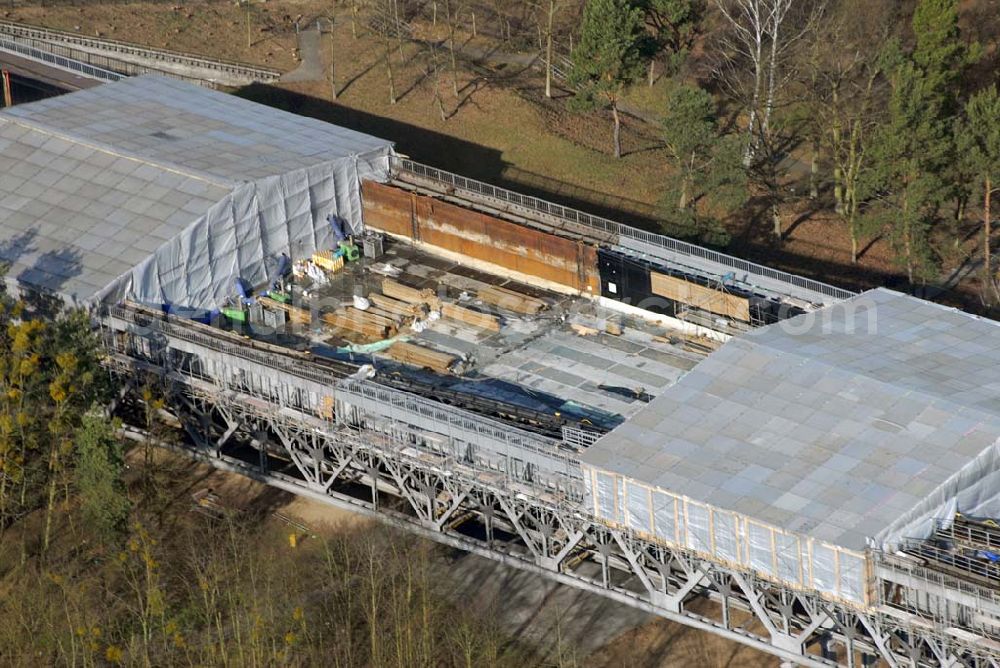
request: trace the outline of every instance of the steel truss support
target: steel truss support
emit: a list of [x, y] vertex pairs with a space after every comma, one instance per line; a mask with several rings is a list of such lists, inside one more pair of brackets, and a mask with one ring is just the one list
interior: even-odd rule
[[[211, 389], [203, 380], [189, 379], [167, 370], [168, 403], [194, 442], [191, 452], [221, 468], [236, 470], [284, 489], [366, 513], [435, 540], [602, 595], [637, 608], [746, 644], [799, 666], [867, 666], [875, 656], [891, 667], [998, 666], [999, 653], [925, 626], [909, 625], [893, 617], [838, 604], [808, 593], [785, 588], [724, 564], [709, 561], [689, 551], [648, 542], [629, 532], [604, 525], [577, 507], [551, 496], [531, 494], [488, 473], [378, 433], [338, 425], [226, 388]], [[292, 475], [267, 470], [263, 459], [233, 457], [231, 443], [253, 443], [257, 449], [280, 452], [293, 464]], [[119, 358], [119, 372], [129, 371]], [[690, 603], [698, 599], [697, 613]]]

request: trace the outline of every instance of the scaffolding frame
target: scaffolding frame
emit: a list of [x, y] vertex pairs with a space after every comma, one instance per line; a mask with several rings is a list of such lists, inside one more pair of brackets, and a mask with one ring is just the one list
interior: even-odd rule
[[[792, 664], [807, 666], [870, 666], [879, 658], [890, 666], [1000, 666], [1000, 644], [969, 626], [955, 629], [956, 619], [928, 616], [928, 610], [884, 595], [878, 607], [862, 608], [822, 598], [814, 592], [795, 590], [682, 547], [654, 543], [625, 528], [611, 526], [590, 515], [569, 493], [512, 472], [493, 471], [421, 444], [422, 429], [399, 424], [398, 430], [378, 431], [338, 422], [313, 405], [290, 406], [280, 388], [305, 381], [293, 364], [252, 383], [242, 370], [235, 384], [224, 369], [239, 368], [240, 354], [218, 344], [199, 348], [180, 326], [138, 327], [126, 318], [109, 317], [104, 320], [108, 367], [130, 390], [137, 390], [154, 381], [191, 440], [183, 450], [222, 469], [239, 472], [284, 489], [368, 514], [431, 539], [598, 594], [657, 615], [769, 652]], [[175, 348], [204, 355], [206, 364], [176, 364]], [[689, 604], [697, 598], [714, 604], [711, 616], [693, 611]], [[240, 456], [250, 444], [260, 456]], [[737, 610], [748, 616], [742, 624], [734, 614]], [[287, 461], [285, 472], [274, 464]], [[281, 452], [280, 461], [267, 455]]]

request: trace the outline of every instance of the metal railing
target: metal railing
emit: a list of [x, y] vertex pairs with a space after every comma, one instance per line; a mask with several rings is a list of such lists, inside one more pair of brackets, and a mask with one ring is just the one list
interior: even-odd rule
[[235, 61], [200, 57], [181, 52], [164, 49], [155, 49], [135, 44], [108, 39], [84, 37], [73, 33], [8, 21], [0, 21], [0, 35], [7, 35], [12, 37], [41, 40], [52, 43], [71, 44], [126, 55], [136, 56], [164, 62], [201, 68], [244, 78], [253, 81], [273, 81], [281, 76], [282, 72], [276, 69], [252, 65]]
[[452, 427], [500, 442], [512, 448], [524, 450], [558, 462], [565, 466], [565, 472], [580, 477], [578, 462], [558, 451], [558, 442], [544, 437], [531, 434], [520, 429], [412, 394], [373, 383], [348, 378], [337, 381], [338, 392], [375, 402], [390, 407], [421, 416], [442, 425], [440, 433], [447, 435]]
[[146, 74], [156, 74], [193, 83], [215, 89], [215, 84], [204, 79], [182, 75], [79, 49], [32, 38], [19, 37], [11, 38], [0, 34], [0, 49], [34, 60], [45, 63], [98, 80], [112, 82], [131, 76]]
[[[979, 611], [1000, 608], [1000, 592], [983, 585], [914, 562], [914, 557], [902, 557], [877, 551], [872, 553], [875, 567], [885, 572], [897, 573], [911, 578], [915, 581], [923, 583], [923, 589], [917, 588], [912, 591], [938, 592], [938, 596], [945, 599], [933, 601], [922, 597], [903, 596], [897, 597], [887, 596], [882, 587], [878, 587], [880, 604], [905, 611], [923, 618], [937, 627], [955, 626], [974, 629], [978, 632], [998, 638], [998, 625], [987, 623], [988, 616], [978, 615]], [[959, 595], [966, 597], [971, 605], [963, 601], [961, 605], [972, 613], [971, 617], [947, 606], [946, 602], [957, 602]]]
[[562, 439], [564, 443], [582, 449], [584, 449], [594, 444], [603, 434], [600, 432], [581, 429], [564, 425], [562, 428]]
[[978, 525], [956, 519], [938, 519], [935, 523], [935, 536], [959, 542], [964, 544], [989, 550], [1000, 550], [1000, 528], [991, 529], [982, 525]]
[[854, 296], [853, 292], [818, 281], [799, 276], [662, 235], [646, 231], [531, 196], [518, 193], [397, 156], [393, 158], [394, 173], [405, 173], [442, 184], [451, 189], [460, 190], [532, 212], [547, 215], [610, 235], [633, 239], [684, 256], [703, 259], [742, 273], [766, 278], [837, 299], [847, 299]]
[[177, 338], [216, 352], [240, 358], [268, 368], [324, 385], [330, 385], [333, 380], [343, 375], [332, 369], [321, 369], [308, 362], [295, 360], [275, 354], [268, 354], [250, 347], [246, 344], [229, 342], [207, 334], [176, 326], [169, 321], [155, 318], [118, 306], [110, 306], [107, 311], [110, 316], [134, 325], [148, 332], [159, 332], [167, 336]]
[[12, 41], [0, 36], [0, 49], [7, 52], [50, 65], [72, 72], [78, 73], [86, 77], [102, 81], [113, 82], [123, 79], [126, 75], [113, 71], [108, 70], [66, 55], [61, 55], [49, 50], [43, 50], [24, 44]]
[[906, 553], [928, 561], [938, 566], [964, 574], [975, 576], [1000, 586], [1000, 565], [985, 559], [981, 559], [974, 554], [969, 554], [962, 547], [952, 548], [941, 547], [929, 541], [913, 539], [906, 539], [901, 545], [900, 549]]

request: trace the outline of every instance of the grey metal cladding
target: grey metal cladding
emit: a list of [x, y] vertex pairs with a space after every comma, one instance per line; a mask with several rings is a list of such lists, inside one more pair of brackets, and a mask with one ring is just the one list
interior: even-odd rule
[[[302, 170], [299, 180], [321, 177], [303, 172], [340, 161], [355, 163], [373, 151], [389, 151], [390, 142], [251, 102], [226, 94], [159, 76], [141, 76], [16, 107], [0, 112], [0, 253], [11, 265], [6, 281], [27, 283], [55, 291], [70, 303], [84, 303], [107, 294], [121, 296], [111, 286], [162, 247], [204, 218], [213, 207], [246, 184]], [[336, 199], [353, 207], [356, 192]], [[289, 196], [287, 190], [271, 189], [275, 196]], [[353, 222], [359, 212], [344, 213]], [[314, 206], [330, 208], [325, 199]]]
[[585, 463], [608, 462], [607, 452], [627, 452], [638, 442], [647, 451], [653, 434], [658, 452], [629, 477], [726, 509], [746, 512], [748, 499], [764, 504], [750, 515], [793, 530], [798, 516], [810, 518], [808, 534], [850, 549], [863, 549], [871, 539], [885, 540], [925, 530], [928, 517], [952, 512], [956, 498], [960, 510], [1000, 513], [999, 493], [982, 490], [1000, 433], [1000, 323], [880, 288], [846, 301], [730, 340], [624, 424], [598, 441], [581, 457]]

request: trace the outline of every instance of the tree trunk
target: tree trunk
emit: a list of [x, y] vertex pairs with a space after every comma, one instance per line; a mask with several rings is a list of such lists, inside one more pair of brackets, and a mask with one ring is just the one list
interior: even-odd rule
[[620, 132], [620, 117], [616, 101], [612, 103], [611, 107], [614, 125], [613, 137], [614, 149], [614, 158], [621, 158], [622, 154]]
[[43, 538], [43, 553], [47, 553], [50, 542], [52, 519], [54, 508], [56, 493], [58, 462], [58, 446], [56, 443], [50, 453], [49, 472], [50, 477], [46, 508]]
[[819, 144], [818, 139], [814, 137], [811, 143], [810, 178], [809, 183], [810, 189], [809, 193], [810, 199], [814, 200], [818, 198], [818, 166]]
[[759, 37], [755, 48], [754, 69], [754, 85], [751, 105], [748, 123], [748, 138], [743, 161], [744, 167], [749, 167], [755, 154], [758, 145], [757, 122], [757, 115], [760, 98], [760, 91], [763, 76], [761, 59], [762, 55], [762, 47]]
[[845, 203], [844, 182], [844, 175], [841, 163], [843, 156], [841, 142], [842, 131], [839, 110], [839, 90], [837, 85], [832, 85], [831, 90], [832, 107], [835, 111], [831, 129], [832, 149], [832, 156], [834, 164], [833, 175], [833, 190], [835, 202], [835, 212], [839, 215], [843, 215]]
[[357, 24], [357, 19], [358, 13], [357, 0], [351, 0], [352, 27], [352, 35], [354, 39], [358, 39]]
[[771, 211], [773, 226], [773, 234], [776, 240], [780, 242], [782, 239], [782, 223], [779, 204], [776, 197], [774, 198], [771, 205]]
[[335, 24], [335, 17], [331, 15], [330, 38], [331, 51], [330, 70], [330, 78], [332, 98], [333, 102], [337, 100], [336, 69], [335, 70], [336, 60]]
[[651, 87], [655, 84], [655, 58], [651, 58], [649, 62], [648, 73], [648, 86]]
[[851, 243], [851, 261], [852, 265], [857, 264], [858, 260], [858, 249], [859, 243], [857, 225], [857, 205], [855, 191], [852, 185], [848, 184], [848, 189], [846, 193], [846, 201], [844, 205], [848, 223], [848, 227]]
[[908, 198], [904, 192], [902, 212], [903, 214], [903, 228], [902, 233], [904, 245], [904, 254], [908, 280], [912, 287], [914, 274], [913, 268], [912, 251], [911, 228], [908, 212]]
[[783, 0], [778, 0], [772, 10], [772, 23], [770, 58], [768, 65], [768, 72], [767, 95], [764, 116], [762, 124], [762, 133], [766, 134], [769, 130], [769, 124], [774, 105], [776, 90], [777, 57], [779, 41], [779, 29], [784, 16], [784, 11], [788, 6], [782, 6]]
[[247, 46], [248, 48], [252, 47], [251, 20], [250, 8], [250, 4], [249, 0], [245, 0], [246, 2], [246, 20], [247, 42]]
[[993, 279], [991, 255], [991, 209], [992, 185], [990, 177], [987, 175], [984, 182], [983, 221], [983, 247], [984, 267], [983, 274], [984, 278], [983, 293], [988, 304], [991, 303], [996, 292], [996, 285]]
[[555, 7], [556, 0], [550, 0], [546, 33], [546, 47], [545, 97], [552, 98], [552, 70], [553, 64], [552, 60], [553, 52], [553, 37], [552, 32]]
[[440, 91], [440, 70], [436, 48], [433, 54], [433, 65], [434, 99], [435, 105], [439, 112], [442, 121], [447, 121], [448, 118], [444, 106]]
[[402, 23], [400, 17], [398, 4], [399, 0], [393, 0], [393, 6], [394, 18], [398, 48], [401, 63], [406, 61], [406, 60], [403, 50], [403, 40]]
[[384, 52], [384, 58], [387, 74], [389, 89], [390, 104], [397, 104], [393, 73], [390, 54], [391, 48], [389, 44], [388, 36], [385, 37]]
[[457, 62], [455, 48], [455, 40], [457, 13], [454, 16], [451, 10], [451, 0], [445, 0], [446, 18], [449, 30], [449, 44], [450, 62], [452, 73], [453, 92], [456, 99], [460, 96], [457, 82]]

